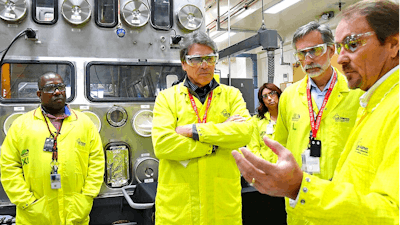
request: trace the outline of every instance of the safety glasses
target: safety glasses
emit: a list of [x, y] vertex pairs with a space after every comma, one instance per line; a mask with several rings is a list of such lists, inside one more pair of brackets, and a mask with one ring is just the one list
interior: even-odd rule
[[66, 85], [64, 83], [61, 83], [57, 84], [50, 84], [43, 86], [43, 88], [38, 89], [41, 90], [45, 93], [54, 93], [57, 88], [60, 92], [61, 92], [65, 91]]
[[189, 64], [191, 66], [198, 66], [202, 65], [203, 62], [205, 62], [210, 66], [215, 65], [218, 59], [218, 54], [211, 54], [202, 56], [198, 55], [186, 55], [185, 57], [187, 64]]
[[262, 96], [264, 99], [268, 98], [268, 96], [272, 98], [273, 96], [277, 95], [277, 92], [275, 91], [271, 91], [270, 93], [262, 95]]
[[305, 60], [307, 55], [309, 55], [309, 57], [313, 59], [322, 55], [326, 53], [327, 49], [327, 43], [323, 43], [325, 44], [322, 44], [307, 48], [299, 50], [294, 53], [294, 56], [297, 61], [303, 61]]
[[336, 42], [335, 45], [336, 49], [336, 53], [339, 55], [343, 47], [348, 51], [353, 53], [354, 52], [360, 47], [365, 45], [367, 41], [365, 40], [367, 39], [361, 39], [361, 37], [366, 37], [370, 36], [374, 34], [374, 32], [365, 32], [367, 33], [358, 34], [354, 34], [346, 37], [343, 42]]

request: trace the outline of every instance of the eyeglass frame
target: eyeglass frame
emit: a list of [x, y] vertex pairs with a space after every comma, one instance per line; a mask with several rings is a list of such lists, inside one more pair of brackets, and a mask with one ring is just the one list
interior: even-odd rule
[[263, 94], [262, 97], [263, 99], [268, 98], [268, 96], [272, 98], [274, 95], [278, 95], [278, 92], [276, 91], [271, 91], [271, 92], [267, 94]]
[[[319, 57], [325, 54], [328, 48], [328, 46], [334, 45], [334, 43], [325, 43], [321, 44], [310, 47], [305, 48], [297, 51], [293, 53], [294, 55], [294, 57], [298, 62], [303, 61], [305, 60], [308, 54], [311, 59], [314, 59]], [[305, 55], [304, 54], [304, 59], [302, 60], [299, 59], [296, 54], [303, 51], [316, 48], [322, 46], [324, 46], [324, 50], [322, 54], [317, 56], [316, 56], [310, 53], [312, 51], [307, 51]], [[315, 50], [314, 51], [315, 53]]]
[[[210, 65], [215, 65], [217, 62], [219, 58], [219, 54], [217, 53], [211, 53], [213, 54], [203, 55], [185, 55], [185, 61], [188, 65], [193, 66], [201, 66], [203, 62], [206, 62], [206, 64], [212, 66]], [[200, 64], [194, 64], [189, 61], [193, 58], [197, 58], [195, 57], [200, 57], [202, 60]], [[205, 57], [216, 57], [215, 62], [213, 64], [209, 64], [204, 58]]]
[[364, 33], [358, 34], [353, 34], [344, 38], [344, 41], [340, 42], [336, 42], [334, 43], [335, 45], [336, 53], [339, 55], [343, 46], [349, 45], [351, 41], [352, 42], [361, 41], [361, 45], [356, 47], [354, 50], [352, 50], [348, 47], [344, 47], [346, 50], [352, 53], [354, 53], [360, 47], [362, 47], [366, 45], [366, 41], [365, 39], [361, 40], [363, 39], [359, 39], [364, 36], [369, 37], [376, 33], [372, 31], [369, 31]]
[[[58, 91], [62, 92], [66, 91], [66, 84], [62, 83], [57, 83], [59, 84], [48, 84], [46, 85], [41, 88], [39, 88], [39, 90], [44, 92], [45, 93], [51, 94], [55, 93], [56, 90], [60, 90]], [[50, 87], [55, 90], [52, 91], [45, 91], [44, 89], [48, 88]]]

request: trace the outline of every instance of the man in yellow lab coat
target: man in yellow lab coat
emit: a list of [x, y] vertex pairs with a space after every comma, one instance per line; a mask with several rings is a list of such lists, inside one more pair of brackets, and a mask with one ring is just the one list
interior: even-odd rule
[[[301, 166], [303, 171], [327, 180], [331, 179], [342, 151], [352, 128], [355, 123], [359, 106], [359, 98], [364, 92], [360, 90], [350, 90], [345, 76], [340, 73], [336, 68], [332, 67], [330, 62], [335, 50], [332, 31], [325, 25], [321, 25], [313, 21], [295, 30], [293, 37], [293, 45], [296, 49], [295, 56], [306, 76], [301, 80], [286, 89], [280, 99], [278, 118], [273, 139], [277, 141], [292, 152], [297, 162]], [[309, 223], [305, 220], [288, 213], [287, 223], [291, 225]], [[289, 206], [289, 199], [285, 198], [287, 208]], [[318, 145], [310, 146], [317, 141]]]
[[184, 37], [180, 54], [183, 69], [187, 72], [187, 77], [183, 82], [161, 92], [157, 97], [154, 108], [152, 137], [155, 154], [160, 160], [159, 171], [159, 180], [156, 198], [156, 225], [197, 224], [207, 225], [220, 224], [242, 224], [240, 173], [230, 152], [235, 149], [246, 145], [250, 139], [253, 127], [250, 121], [250, 116], [245, 103], [239, 90], [233, 87], [217, 83], [213, 77], [215, 64], [218, 58], [216, 45], [204, 32], [194, 32]]
[[85, 114], [72, 110], [65, 103], [66, 98], [65, 85], [61, 76], [53, 72], [48, 72], [40, 77], [37, 94], [41, 101], [41, 106], [21, 116], [15, 120], [9, 130], [1, 148], [1, 155], [0, 164], [2, 185], [11, 202], [16, 205], [16, 224], [32, 225], [89, 224], [89, 215], [93, 202], [93, 198], [97, 196], [103, 183], [104, 167], [104, 155], [100, 136], [94, 124]]
[[356, 123], [349, 137], [336, 167], [332, 181], [322, 179], [314, 175], [302, 172], [293, 155], [279, 143], [266, 138], [265, 143], [272, 148], [279, 158], [276, 165], [259, 159], [243, 149], [244, 158], [237, 152], [232, 152], [243, 175], [247, 181], [255, 180], [254, 185], [260, 192], [277, 196], [285, 196], [295, 201], [287, 209], [288, 213], [305, 219], [315, 224], [399, 224], [399, 66], [399, 5], [390, 1], [375, 1], [369, 0], [358, 2], [345, 10], [342, 19], [336, 29], [335, 45], [339, 56], [338, 61], [342, 66], [350, 88], [358, 88], [367, 92], [360, 99], [360, 108], [358, 112]]

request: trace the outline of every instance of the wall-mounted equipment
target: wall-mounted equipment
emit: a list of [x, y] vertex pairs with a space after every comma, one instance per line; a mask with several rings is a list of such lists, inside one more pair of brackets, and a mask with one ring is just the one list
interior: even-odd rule
[[98, 115], [93, 112], [89, 111], [82, 111], [82, 113], [86, 114], [91, 120], [94, 124], [98, 130], [100, 132], [102, 124], [101, 125], [101, 121]]
[[125, 186], [129, 184], [131, 179], [130, 174], [130, 149], [128, 144], [124, 142], [109, 142], [105, 147], [106, 172], [105, 180], [107, 185], [114, 188], [119, 187]]
[[2, 0], [1, 2], [0, 0], [0, 18], [6, 21], [15, 22], [21, 20], [26, 14], [27, 9], [26, 6], [26, 1], [24, 0], [12, 0], [14, 1], [6, 0], [7, 1]]
[[113, 106], [107, 113], [107, 120], [111, 126], [116, 127], [121, 127], [125, 125], [127, 121], [127, 117], [128, 117], [126, 110], [122, 107], [118, 106]]
[[123, 6], [122, 13], [124, 19], [125, 19], [126, 23], [133, 27], [141, 27], [145, 25], [149, 20], [150, 16], [150, 12], [149, 8], [143, 1], [137, 0], [133, 0], [128, 2]]
[[133, 117], [132, 122], [132, 126], [136, 133], [144, 137], [150, 137], [151, 135], [152, 126], [153, 112], [150, 110], [142, 110], [138, 112], [137, 112], [135, 116]]
[[197, 30], [202, 25], [203, 19], [203, 15], [201, 11], [197, 6], [189, 4], [182, 6], [176, 15], [177, 19], [177, 24], [182, 28], [190, 31]]
[[32, 18], [36, 23], [41, 24], [47, 24], [51, 25], [56, 23], [58, 19], [58, 0], [32, 0]]
[[107, 28], [111, 28], [116, 26], [118, 22], [118, 0], [96, 0], [95, 3], [95, 11], [94, 9], [95, 22], [98, 26]]
[[160, 30], [168, 30], [172, 28], [173, 22], [173, 4], [172, 0], [151, 0], [151, 23], [153, 27], [154, 28]]
[[3, 125], [3, 131], [5, 135], [6, 135], [13, 122], [14, 121], [20, 116], [24, 114], [23, 112], [17, 112], [19, 113], [14, 113], [9, 116], [8, 116]]
[[61, 12], [64, 18], [70, 23], [74, 25], [80, 25], [86, 22], [90, 19], [91, 15], [91, 6], [87, 0], [64, 0], [64, 1], [61, 8]]
[[142, 183], [156, 182], [158, 179], [158, 170], [159, 162], [157, 159], [150, 157], [140, 157], [135, 161], [134, 166], [134, 171], [135, 177], [137, 182]]

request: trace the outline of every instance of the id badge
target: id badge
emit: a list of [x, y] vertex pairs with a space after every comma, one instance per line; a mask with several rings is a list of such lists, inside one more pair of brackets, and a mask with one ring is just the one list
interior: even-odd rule
[[305, 172], [313, 174], [319, 174], [320, 172], [320, 158], [318, 157], [314, 157], [310, 155], [310, 149], [306, 149], [302, 154], [302, 170]]
[[61, 178], [60, 174], [50, 174], [51, 189], [60, 189], [61, 187]]
[[46, 138], [43, 149], [43, 151], [50, 152], [54, 151], [53, 150], [53, 148], [55, 141], [53, 138]]
[[274, 130], [273, 125], [274, 124], [270, 123], [267, 125], [266, 134], [270, 135], [274, 133]]

